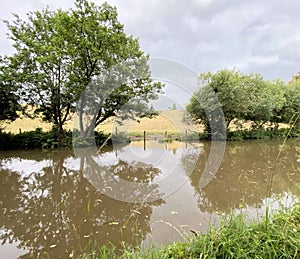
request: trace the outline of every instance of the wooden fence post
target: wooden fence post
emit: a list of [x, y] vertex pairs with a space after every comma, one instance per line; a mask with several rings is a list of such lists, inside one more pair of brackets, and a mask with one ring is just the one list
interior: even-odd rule
[[144, 129], [144, 150], [146, 150], [146, 131]]

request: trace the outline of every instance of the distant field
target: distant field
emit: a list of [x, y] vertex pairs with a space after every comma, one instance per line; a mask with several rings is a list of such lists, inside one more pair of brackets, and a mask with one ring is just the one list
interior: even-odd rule
[[[147, 118], [140, 119], [140, 122], [135, 121], [127, 120], [121, 125], [115, 123], [113, 119], [97, 127], [97, 131], [102, 131], [106, 133], [115, 132], [117, 127], [117, 132], [123, 132], [121, 131], [129, 132], [134, 135], [141, 135], [144, 130], [151, 134], [161, 134], [165, 132], [177, 134], [186, 130], [196, 131], [202, 128], [194, 125], [186, 125], [182, 120], [184, 115], [184, 111], [174, 110], [167, 110], [165, 111], [161, 111], [158, 116], [151, 119]], [[37, 128], [41, 128], [45, 131], [52, 129], [52, 124], [43, 122], [40, 118], [31, 119], [24, 117], [18, 119], [11, 123], [8, 123], [1, 125], [5, 132], [19, 133], [20, 128], [22, 132], [27, 131], [34, 130]], [[73, 120], [66, 122], [65, 129], [73, 129]]]
[[[104, 123], [96, 128], [98, 131], [102, 131], [106, 133], [110, 133], [121, 132], [129, 132], [133, 136], [142, 136], [144, 130], [147, 134], [156, 135], [156, 134], [161, 135], [167, 131], [168, 134], [176, 134], [185, 133], [186, 129], [189, 133], [197, 131], [203, 132], [203, 127], [194, 125], [188, 125], [183, 122], [184, 111], [174, 110], [167, 110], [159, 112], [159, 115], [151, 119], [146, 118], [141, 119], [140, 122], [136, 121], [129, 120], [123, 121], [122, 125], [117, 124], [113, 118]], [[41, 128], [45, 131], [49, 131], [52, 127], [52, 124], [44, 122], [39, 118], [33, 119], [24, 117], [18, 119], [11, 123], [2, 124], [3, 131], [7, 132], [16, 133], [27, 131], [35, 130], [37, 128]], [[69, 130], [73, 130], [73, 121], [71, 120], [65, 124], [65, 129]], [[250, 128], [251, 123], [244, 123], [243, 126], [245, 128]], [[235, 130], [236, 127], [233, 122], [230, 127], [231, 129]], [[288, 127], [288, 125], [280, 124], [280, 128]], [[271, 125], [265, 124], [266, 128]]]

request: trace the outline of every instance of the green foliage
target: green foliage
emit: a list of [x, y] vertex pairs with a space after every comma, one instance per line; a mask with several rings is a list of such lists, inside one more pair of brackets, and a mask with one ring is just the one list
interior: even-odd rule
[[185, 141], [190, 141], [207, 140], [208, 138], [208, 134], [205, 132], [200, 132], [202, 133], [196, 132], [190, 132], [186, 135], [183, 135], [182, 139], [180, 140]]
[[[101, 105], [98, 109], [85, 136], [89, 135], [97, 125], [115, 114], [119, 107], [138, 96], [148, 98], [152, 98], [155, 92], [161, 90], [161, 84], [151, 82], [149, 68], [146, 64], [148, 58], [140, 49], [137, 39], [126, 35], [122, 24], [118, 21], [116, 8], [104, 3], [98, 6], [87, 0], [75, 0], [75, 8], [66, 11], [59, 9], [53, 12], [47, 8], [42, 10], [29, 13], [25, 22], [16, 15], [12, 23], [5, 21], [10, 32], [10, 39], [14, 41], [16, 53], [9, 58], [9, 77], [14, 78], [20, 90], [20, 95], [24, 102], [34, 105], [37, 113], [41, 113], [46, 121], [53, 122], [59, 133], [58, 140], [63, 141], [64, 135], [63, 127], [66, 121], [70, 118], [70, 114], [75, 111], [76, 105], [86, 87], [94, 78], [100, 78], [113, 67], [123, 63], [129, 65], [123, 67], [125, 80], [128, 84], [122, 83], [119, 87], [109, 90], [110, 95], [105, 95], [107, 89], [100, 89], [92, 94], [93, 99], [101, 99]], [[143, 70], [143, 77], [128, 82], [127, 77], [131, 74], [131, 70]], [[80, 115], [80, 125], [83, 124], [83, 117]], [[116, 80], [119, 74], [114, 74]], [[108, 84], [108, 88], [112, 85]]]
[[159, 138], [158, 141], [160, 143], [172, 143], [174, 139], [170, 136], [169, 136], [165, 138]]
[[5, 60], [0, 57], [0, 122], [4, 120], [8, 120], [11, 121], [15, 120], [18, 116], [17, 111], [21, 110], [21, 106], [18, 104], [19, 99], [16, 93], [16, 88], [14, 84], [13, 79], [8, 77], [6, 70], [7, 69]]
[[[51, 149], [56, 148], [61, 146], [72, 147], [73, 142], [72, 139], [72, 131], [65, 131], [64, 134], [65, 136], [63, 144], [57, 141], [58, 136], [57, 135], [58, 133], [55, 127], [50, 132], [44, 132], [39, 127], [34, 131], [24, 132], [19, 134], [5, 133], [0, 133], [0, 150], [17, 149], [32, 149], [36, 148], [43, 149]], [[77, 145], [82, 147], [87, 146], [91, 146], [95, 144], [100, 145], [107, 139], [107, 135], [102, 132], [95, 132], [95, 135], [93, 139], [88, 139], [80, 142], [77, 138], [73, 140], [78, 142]]]
[[[214, 74], [208, 73], [204, 73], [200, 75], [200, 79], [203, 85], [199, 90], [194, 93], [187, 108], [187, 110], [195, 121], [198, 122], [203, 123], [207, 132], [210, 132], [210, 121], [220, 119], [214, 116], [214, 114], [219, 104], [220, 104], [223, 111], [226, 125], [227, 128], [229, 124], [234, 118], [241, 118], [242, 114], [246, 107], [244, 107], [246, 96], [244, 93], [244, 87], [245, 75], [235, 71], [225, 70], [221, 70]], [[216, 95], [217, 99], [214, 96]]]
[[130, 138], [129, 140], [128, 134], [125, 133], [127, 132], [118, 132], [117, 134], [113, 134], [111, 138], [112, 142], [116, 144], [117, 143], [123, 144], [126, 143], [130, 143]]
[[[108, 134], [104, 134], [103, 132], [94, 131], [94, 135], [90, 135], [87, 137], [82, 137], [80, 136], [80, 132], [75, 130], [73, 133], [73, 138], [71, 141], [74, 148], [74, 146], [79, 147], [90, 147], [95, 145], [98, 146], [102, 145], [107, 138], [108, 138]], [[111, 141], [108, 143], [111, 144]]]
[[[284, 105], [279, 113], [280, 115], [281, 121], [287, 123], [292, 124], [297, 117], [293, 115], [300, 113], [300, 81], [299, 77], [294, 77], [292, 81], [287, 84], [284, 89], [284, 93], [286, 101], [285, 105]], [[295, 127], [299, 129], [300, 129], [300, 123], [299, 119], [296, 123]]]
[[251, 84], [248, 85], [246, 89], [247, 101], [247, 109], [242, 119], [253, 121], [257, 126], [259, 126], [267, 121], [272, 122], [283, 122], [280, 118], [279, 113], [286, 102], [285, 98], [284, 93], [285, 84], [280, 81], [269, 82], [271, 81], [264, 81], [261, 77], [259, 81], [256, 80]]
[[[232, 120], [249, 121], [253, 121], [253, 127], [262, 131], [264, 123], [269, 122], [275, 125], [274, 129], [277, 135], [278, 131], [279, 123], [286, 123], [291, 126], [294, 123], [293, 116], [300, 112], [300, 83], [299, 79], [294, 79], [288, 85], [280, 80], [268, 81], [263, 79], [263, 77], [257, 74], [251, 74], [247, 75], [233, 70], [219, 70], [216, 74], [206, 73], [200, 75], [203, 85], [199, 90], [194, 93], [187, 107], [187, 110], [195, 122], [202, 123], [205, 127], [205, 131], [210, 133], [210, 126], [212, 122], [222, 123], [218, 116], [213, 117], [218, 105], [213, 95], [216, 95], [219, 103], [223, 111], [227, 130]], [[240, 132], [233, 133], [229, 133], [229, 138], [234, 135], [235, 139], [245, 138], [243, 135], [250, 135], [246, 130], [244, 133]], [[259, 131], [262, 135], [254, 138], [261, 138], [265, 136], [272, 136], [274, 133]], [[298, 128], [300, 124], [298, 121], [294, 128]]]
[[282, 139], [284, 138], [289, 134], [288, 138], [289, 137], [297, 137], [300, 135], [298, 131], [291, 131], [290, 134], [288, 128], [284, 128], [276, 130], [273, 129], [273, 128], [265, 130], [266, 129], [258, 128], [253, 128], [255, 129], [242, 130], [228, 131], [227, 134], [227, 140], [232, 140], [236, 141], [246, 139], [275, 139], [273, 138]]
[[25, 132], [18, 134], [4, 133], [0, 133], [0, 149], [4, 150], [7, 149], [23, 149], [44, 148], [53, 148], [57, 146], [57, 142], [55, 140], [55, 134], [53, 131], [49, 132], [44, 132], [39, 128], [38, 128], [34, 131]]
[[[122, 124], [122, 120], [129, 118], [144, 117], [151, 117], [157, 115], [153, 108], [148, 106], [149, 99], [155, 99], [161, 88], [161, 83], [152, 83], [152, 79], [150, 77], [149, 68], [147, 64], [147, 58], [142, 57], [132, 63], [131, 61], [113, 66], [110, 70], [104, 72], [102, 76], [93, 80], [85, 90], [80, 99], [78, 107], [78, 117], [75, 119], [80, 123], [78, 128], [81, 133], [81, 136], [88, 136], [95, 126], [99, 125], [111, 116], [116, 116], [116, 121]], [[97, 98], [94, 97], [96, 93]]]

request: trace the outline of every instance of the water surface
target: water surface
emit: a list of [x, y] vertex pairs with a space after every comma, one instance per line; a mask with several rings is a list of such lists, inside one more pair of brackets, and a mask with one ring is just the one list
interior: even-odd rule
[[274, 204], [283, 203], [289, 206], [299, 192], [297, 186], [300, 182], [299, 174], [296, 169], [299, 165], [295, 146], [299, 145], [299, 139], [288, 140], [275, 164], [282, 143], [278, 141], [260, 141], [228, 142], [222, 158], [222, 162], [217, 171], [204, 173], [210, 153], [210, 143], [182, 143], [178, 142], [162, 143], [154, 140], [146, 142], [146, 149], [143, 142], [133, 142], [128, 146], [120, 146], [108, 147], [99, 154], [83, 150], [74, 151], [67, 149], [48, 151], [33, 150], [23, 151], [0, 151], [0, 236], [1, 240], [0, 253], [3, 258], [27, 257], [31, 256], [36, 257], [48, 254], [51, 258], [66, 257], [87, 251], [98, 245], [113, 244], [119, 248], [122, 241], [128, 244], [149, 246], [152, 242], [163, 244], [181, 239], [192, 230], [206, 233], [209, 222], [217, 224], [220, 216], [228, 213], [232, 210], [238, 212], [247, 212], [251, 219], [257, 219], [263, 214], [266, 203], [268, 181], [270, 174], [274, 173], [271, 202]]

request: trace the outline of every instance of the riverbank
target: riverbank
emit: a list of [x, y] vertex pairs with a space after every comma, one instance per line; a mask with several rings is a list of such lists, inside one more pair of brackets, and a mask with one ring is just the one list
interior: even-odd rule
[[8, 133], [4, 132], [0, 133], [0, 150], [23, 149], [52, 149], [60, 147], [73, 147], [73, 143], [79, 146], [88, 146], [93, 144], [100, 145], [108, 138], [109, 134], [105, 134], [102, 132], [95, 132], [95, 137], [92, 139], [87, 139], [83, 141], [75, 138], [70, 130], [64, 132], [64, 138], [62, 142], [58, 142], [58, 133], [54, 130], [44, 131], [40, 128], [35, 129], [37, 130], [31, 131], [22, 132], [18, 134]]
[[138, 248], [125, 248], [121, 252], [113, 248], [102, 247], [91, 253], [84, 253], [77, 258], [140, 258], [202, 258], [299, 258], [300, 254], [300, 205], [299, 203], [288, 209], [281, 208], [279, 212], [268, 218], [264, 218], [257, 222], [248, 223], [242, 214], [238, 215], [232, 215], [223, 218], [218, 229], [212, 226], [207, 234], [203, 234], [195, 232], [193, 238], [187, 239], [185, 243], [175, 243], [161, 248], [155, 247], [142, 251]]
[[[165, 132], [145, 132], [145, 135], [134, 132], [120, 132], [112, 135], [112, 140], [109, 138], [110, 134], [102, 132], [95, 131], [95, 137], [84, 139], [74, 137], [74, 135], [71, 130], [65, 131], [64, 134], [64, 138], [62, 142], [57, 141], [58, 135], [55, 130], [43, 131], [40, 127], [32, 131], [21, 132], [16, 134], [9, 132], [0, 132], [0, 150], [23, 149], [52, 149], [60, 147], [68, 147], [72, 148], [73, 146], [82, 147], [91, 146], [95, 144], [100, 147], [105, 142], [106, 144], [117, 143], [128, 143], [132, 140], [142, 140], [144, 139], [149, 140], [153, 139], [161, 142], [184, 141], [191, 141], [208, 140], [209, 138], [208, 134], [195, 132], [189, 133], [184, 133], [180, 134], [172, 132], [167, 133]], [[261, 129], [238, 130], [227, 132], [227, 141], [239, 141], [253, 139], [261, 139], [265, 140], [270, 139], [283, 139], [287, 137], [300, 137], [300, 131], [295, 129], [291, 131], [287, 128], [283, 128], [276, 131]]]

